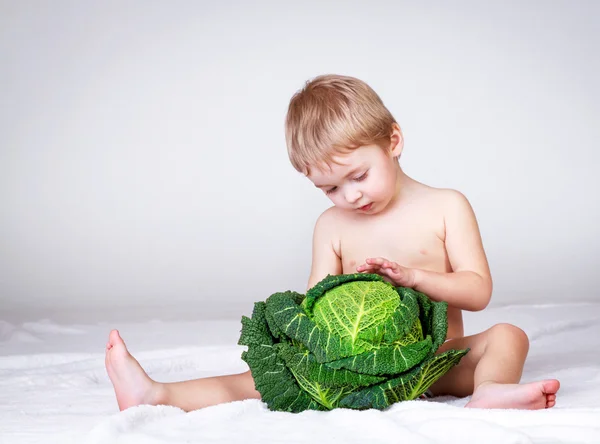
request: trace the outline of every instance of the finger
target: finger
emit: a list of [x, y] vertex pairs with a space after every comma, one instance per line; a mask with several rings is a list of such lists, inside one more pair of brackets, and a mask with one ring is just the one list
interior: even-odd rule
[[398, 272], [401, 268], [396, 262], [386, 261], [382, 263], [382, 266], [383, 268], [390, 269], [396, 272]]
[[365, 261], [369, 264], [375, 265], [381, 265], [385, 262], [387, 261], [387, 260], [381, 257], [376, 257], [378, 258], [369, 258]]
[[362, 272], [362, 273], [371, 274], [375, 274], [380, 276], [384, 278], [385, 279], [390, 278], [388, 279], [393, 280], [393, 278], [388, 276], [388, 275], [384, 270], [380, 269], [376, 269], [374, 270], [367, 270]]
[[385, 261], [380, 265], [381, 268], [385, 270], [389, 270], [395, 272], [400, 270], [400, 267], [395, 262]]
[[362, 266], [357, 268], [357, 271], [364, 272], [376, 272], [381, 269], [380, 268], [379, 266], [368, 265], [364, 265]]
[[385, 269], [385, 274], [395, 281], [396, 282], [401, 283], [403, 278], [403, 275], [395, 272], [393, 270], [389, 269]]

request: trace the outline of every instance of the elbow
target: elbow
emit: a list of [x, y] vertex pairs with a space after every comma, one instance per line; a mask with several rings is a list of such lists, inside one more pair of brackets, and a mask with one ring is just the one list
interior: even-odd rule
[[480, 311], [486, 308], [489, 304], [491, 300], [493, 285], [491, 277], [487, 276], [480, 276], [481, 281], [479, 285], [479, 289], [474, 296], [473, 305], [471, 311]]
[[473, 305], [471, 309], [471, 311], [481, 311], [485, 309], [489, 304], [491, 297], [481, 295], [475, 300]]

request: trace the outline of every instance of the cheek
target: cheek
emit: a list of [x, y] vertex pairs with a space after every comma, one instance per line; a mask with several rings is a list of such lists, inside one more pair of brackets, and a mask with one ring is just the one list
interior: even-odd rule
[[388, 178], [384, 176], [384, 177], [379, 176], [372, 178], [371, 193], [375, 195], [380, 197], [385, 194], [390, 188], [390, 186]]
[[343, 204], [343, 201], [342, 196], [339, 191], [338, 192], [331, 195], [326, 195], [334, 205], [339, 206]]

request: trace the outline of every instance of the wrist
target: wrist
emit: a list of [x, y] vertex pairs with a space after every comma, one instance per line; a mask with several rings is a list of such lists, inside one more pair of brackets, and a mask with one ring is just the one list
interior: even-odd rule
[[419, 269], [412, 269], [412, 288], [418, 290], [418, 289], [422, 284], [423, 278], [423, 274], [424, 276], [423, 270]]

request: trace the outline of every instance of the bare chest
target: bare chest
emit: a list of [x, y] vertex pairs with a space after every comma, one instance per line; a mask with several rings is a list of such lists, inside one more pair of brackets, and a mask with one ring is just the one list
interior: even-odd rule
[[443, 219], [419, 217], [413, 214], [409, 215], [396, 214], [383, 219], [367, 220], [344, 224], [339, 231], [340, 235], [338, 247], [344, 273], [356, 273], [356, 267], [364, 263], [367, 258], [374, 257], [382, 257], [406, 267], [413, 268], [418, 268], [441, 272], [449, 272], [451, 269], [443, 240]]

